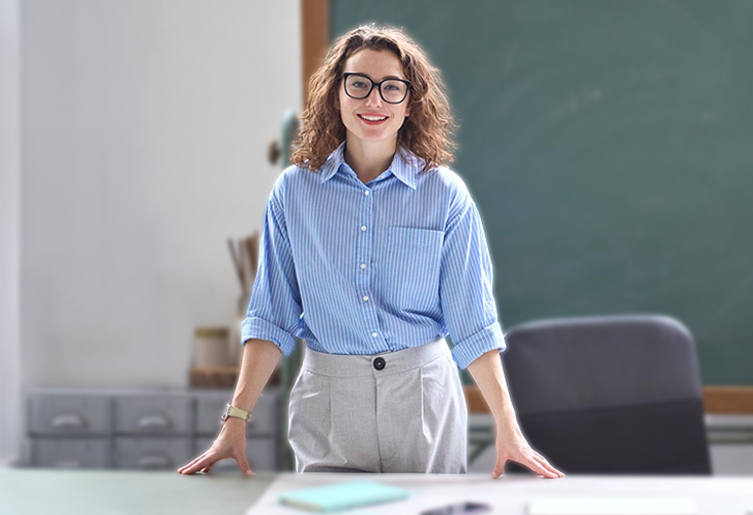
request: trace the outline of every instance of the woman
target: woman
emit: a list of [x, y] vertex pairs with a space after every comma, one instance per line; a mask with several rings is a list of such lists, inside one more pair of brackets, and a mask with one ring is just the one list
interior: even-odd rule
[[[303, 366], [291, 393], [288, 434], [298, 471], [339, 471], [462, 473], [466, 472], [467, 412], [456, 365], [470, 370], [495, 418], [497, 458], [492, 477], [502, 475], [507, 459], [520, 463], [547, 479], [564, 476], [528, 445], [518, 427], [499, 358], [505, 344], [492, 293], [492, 270], [479, 213], [461, 178], [442, 164], [452, 159], [452, 120], [441, 77], [418, 46], [397, 29], [367, 26], [357, 28], [336, 40], [321, 68], [311, 77], [310, 94], [290, 167], [278, 178], [267, 206], [259, 269], [243, 329], [244, 351], [242, 367], [232, 406], [241, 409], [227, 418], [214, 446], [178, 471], [184, 474], [206, 471], [220, 458], [234, 458], [244, 473], [251, 474], [245, 455], [245, 415], [250, 412], [282, 353], [289, 356], [297, 336], [307, 341]], [[451, 352], [443, 338], [450, 333], [455, 344]]]

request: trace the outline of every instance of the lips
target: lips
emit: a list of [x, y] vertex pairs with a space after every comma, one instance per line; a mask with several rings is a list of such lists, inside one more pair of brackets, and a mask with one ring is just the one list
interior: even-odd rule
[[[385, 122], [389, 117], [382, 115], [367, 113], [363, 114], [356, 115], [365, 123], [369, 125], [378, 125]], [[374, 120], [369, 120], [363, 116], [367, 116], [370, 118], [375, 118]], [[382, 117], [382, 119], [375, 119], [379, 117]]]

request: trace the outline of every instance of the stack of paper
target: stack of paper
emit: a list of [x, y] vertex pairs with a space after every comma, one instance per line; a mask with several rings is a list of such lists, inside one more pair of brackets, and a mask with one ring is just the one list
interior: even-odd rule
[[280, 496], [280, 503], [318, 512], [331, 512], [374, 504], [406, 499], [410, 494], [407, 490], [379, 483], [368, 481], [350, 481], [321, 487], [309, 488], [285, 493]]

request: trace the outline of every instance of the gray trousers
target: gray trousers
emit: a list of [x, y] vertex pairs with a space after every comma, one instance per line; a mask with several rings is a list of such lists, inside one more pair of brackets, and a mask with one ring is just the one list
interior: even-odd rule
[[296, 459], [296, 471], [304, 472], [466, 473], [467, 445], [467, 408], [457, 369], [444, 338], [422, 346], [374, 355], [332, 355], [307, 349], [301, 371], [290, 393], [288, 438]]

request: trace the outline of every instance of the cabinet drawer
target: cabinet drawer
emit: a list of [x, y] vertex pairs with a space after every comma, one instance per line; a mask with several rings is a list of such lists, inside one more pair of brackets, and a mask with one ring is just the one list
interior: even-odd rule
[[115, 468], [124, 469], [156, 470], [175, 469], [190, 462], [193, 458], [192, 453], [193, 446], [191, 438], [161, 438], [157, 437], [147, 438], [116, 437], [115, 442]]
[[[204, 392], [197, 395], [196, 414], [196, 434], [206, 436], [216, 436], [222, 426], [220, 418], [225, 409], [226, 404], [232, 400], [232, 392]], [[252, 412], [252, 421], [247, 424], [246, 434], [250, 436], [259, 435], [275, 435], [279, 422], [279, 392], [275, 390], [262, 392]]]
[[753, 474], [753, 444], [750, 443], [746, 444], [714, 444], [710, 445], [710, 456], [712, 463], [713, 474], [717, 476], [749, 476]]
[[28, 399], [28, 423], [29, 433], [33, 435], [45, 435], [45, 436], [74, 434], [80, 436], [108, 435], [112, 429], [112, 412], [111, 399], [106, 396], [79, 394], [55, 393], [30, 393]]
[[111, 440], [104, 438], [30, 438], [31, 456], [31, 465], [36, 467], [73, 469], [82, 468], [110, 468], [112, 461]]
[[150, 396], [137, 395], [130, 396], [116, 397], [115, 402], [115, 432], [122, 435], [187, 435], [192, 433], [191, 422], [192, 401], [190, 397], [158, 395]]
[[[246, 444], [246, 457], [253, 472], [275, 471], [278, 467], [277, 455], [278, 455], [276, 439], [271, 437], [263, 437], [261, 438], [248, 438]], [[240, 470], [236, 461], [230, 458], [226, 458], [215, 463], [211, 471], [218, 471], [231, 469]], [[194, 454], [197, 457], [211, 447], [215, 438], [199, 438], [197, 440]]]

